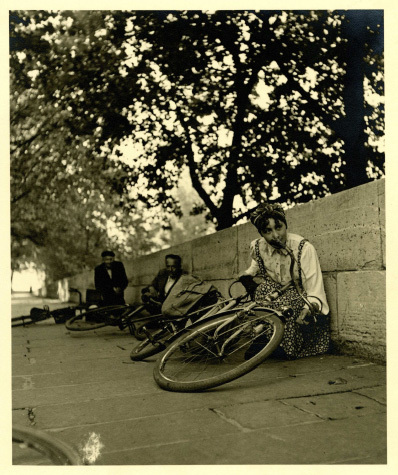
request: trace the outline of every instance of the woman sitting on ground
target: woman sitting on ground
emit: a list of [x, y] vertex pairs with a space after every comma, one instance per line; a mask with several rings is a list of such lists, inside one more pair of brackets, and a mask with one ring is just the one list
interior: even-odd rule
[[[258, 206], [251, 215], [250, 220], [260, 233], [261, 238], [254, 240], [250, 245], [252, 261], [250, 267], [241, 275], [239, 279], [258, 304], [269, 307], [279, 307], [284, 304], [293, 308], [293, 315], [287, 319], [283, 339], [276, 353], [289, 359], [315, 355], [324, 353], [328, 351], [330, 341], [329, 318], [329, 308], [325, 294], [321, 270], [317, 254], [313, 245], [301, 236], [287, 232], [287, 223], [283, 208], [278, 204], [270, 204], [266, 203]], [[293, 268], [293, 275], [300, 292], [305, 294], [312, 307], [311, 309], [299, 296], [296, 286], [292, 286], [283, 294], [270, 304], [265, 298], [267, 294], [280, 288], [291, 280], [290, 267], [292, 260], [288, 250], [292, 251], [297, 262]], [[264, 279], [258, 286], [252, 278], [259, 275]]]

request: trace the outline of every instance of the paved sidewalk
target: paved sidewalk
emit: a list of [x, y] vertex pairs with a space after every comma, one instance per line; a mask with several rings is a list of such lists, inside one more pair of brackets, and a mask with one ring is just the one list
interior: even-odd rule
[[[386, 367], [353, 357], [329, 355], [292, 361], [269, 360], [251, 373], [233, 382], [206, 392], [186, 394], [167, 392], [157, 386], [152, 376], [154, 358], [141, 362], [131, 362], [129, 353], [136, 340], [126, 331], [106, 328], [95, 331], [72, 334], [61, 325], [46, 321], [31, 326], [12, 328], [13, 423], [43, 430], [72, 446], [84, 457], [88, 447], [100, 449], [92, 461], [94, 465], [288, 464], [386, 464]], [[26, 463], [22, 458], [13, 463]]]

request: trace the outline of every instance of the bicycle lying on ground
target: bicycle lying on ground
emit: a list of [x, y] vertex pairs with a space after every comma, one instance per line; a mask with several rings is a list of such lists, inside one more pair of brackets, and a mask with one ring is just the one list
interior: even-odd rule
[[203, 295], [189, 314], [183, 315], [183, 318], [167, 318], [161, 313], [154, 315], [149, 313], [151, 308], [160, 308], [162, 304], [151, 298], [147, 302], [140, 306], [128, 305], [120, 305], [109, 307], [104, 307], [84, 312], [69, 319], [65, 324], [66, 328], [73, 332], [78, 331], [80, 332], [94, 330], [107, 326], [112, 326], [117, 327], [121, 330], [128, 328], [131, 334], [138, 340], [144, 342], [137, 353], [137, 360], [143, 359], [159, 351], [157, 343], [166, 336], [176, 332], [178, 327], [184, 319], [193, 318], [199, 318], [202, 313], [207, 310], [207, 305], [217, 299], [219, 293], [212, 291], [207, 295]]
[[[151, 354], [157, 353], [157, 345], [147, 345], [147, 339], [151, 342], [157, 341], [166, 334], [175, 333], [178, 322], [188, 318], [188, 311], [182, 311], [180, 305], [185, 308], [189, 307], [189, 317], [198, 319], [202, 313], [203, 308], [218, 301], [220, 294], [216, 288], [208, 284], [203, 287], [203, 281], [194, 276], [187, 276], [181, 290], [176, 289], [175, 296], [168, 296], [167, 305], [172, 308], [171, 312], [177, 311], [178, 318], [167, 313], [163, 312], [165, 303], [158, 302], [151, 296], [143, 305], [138, 306], [130, 305], [121, 305], [109, 307], [104, 307], [81, 313], [68, 320], [65, 325], [70, 332], [95, 330], [107, 326], [117, 327], [121, 330], [128, 328], [131, 334], [140, 341], [144, 340], [144, 355], [150, 346], [152, 346]], [[182, 302], [176, 303], [176, 295], [181, 298]], [[153, 314], [156, 309], [163, 310], [158, 314]]]
[[246, 292], [242, 295], [233, 297], [231, 294], [231, 288], [237, 282], [233, 282], [229, 288], [230, 299], [225, 299], [217, 292], [217, 300], [209, 305], [204, 305], [178, 318], [167, 318], [162, 315], [153, 316], [152, 322], [156, 321], [157, 331], [150, 333], [147, 329], [148, 324], [142, 327], [142, 332], [146, 334], [146, 338], [135, 346], [130, 353], [131, 360], [136, 361], [141, 361], [162, 351], [194, 322], [201, 321], [212, 317], [218, 313], [235, 307], [249, 298]]
[[73, 288], [69, 288], [69, 292], [77, 293], [79, 297], [79, 302], [78, 304], [52, 310], [51, 311], [48, 305], [44, 305], [43, 308], [33, 307], [30, 311], [29, 315], [14, 317], [11, 319], [12, 327], [25, 326], [49, 319], [54, 318], [55, 323], [59, 324], [64, 323], [68, 319], [90, 308], [98, 306], [100, 301], [98, 297], [98, 293], [92, 289], [87, 289], [86, 294], [86, 302], [82, 303], [82, 296], [80, 290]]
[[146, 309], [146, 305], [136, 306], [127, 305], [119, 305], [100, 307], [92, 310], [88, 310], [72, 317], [65, 322], [65, 327], [72, 332], [79, 332], [95, 330], [108, 326], [118, 327], [122, 331], [128, 327], [130, 334], [139, 339], [143, 339], [147, 336], [142, 333], [140, 327], [135, 323], [148, 321], [151, 317], [147, 315], [143, 317], [139, 317]]
[[[196, 323], [189, 327], [167, 347], [156, 363], [154, 369], [154, 379], [161, 388], [172, 391], [183, 392], [190, 392], [206, 390], [234, 380], [252, 371], [266, 359], [279, 345], [283, 337], [286, 319], [294, 314], [291, 307], [283, 306], [277, 309], [265, 306], [261, 307], [253, 301], [240, 308], [220, 312], [206, 321]], [[291, 251], [292, 264], [290, 269], [292, 280], [277, 291], [270, 292], [266, 299], [270, 303], [276, 299], [293, 285], [299, 290], [297, 284], [294, 280], [292, 271], [295, 259]], [[299, 298], [303, 299], [311, 311], [310, 315], [314, 316], [318, 314], [320, 310], [318, 306], [309, 302], [305, 295], [298, 291]]]

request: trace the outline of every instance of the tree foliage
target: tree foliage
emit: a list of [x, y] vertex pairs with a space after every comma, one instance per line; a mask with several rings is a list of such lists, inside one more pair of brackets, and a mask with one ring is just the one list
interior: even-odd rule
[[[120, 197], [118, 193], [117, 166], [108, 160], [104, 143], [100, 144], [90, 124], [93, 119], [92, 112], [80, 103], [75, 110], [64, 102], [62, 80], [68, 85], [75, 69], [71, 61], [68, 66], [62, 64], [65, 49], [72, 51], [67, 44], [62, 43], [61, 51], [42, 37], [53, 34], [56, 30], [49, 21], [55, 17], [45, 11], [21, 15], [12, 14], [11, 18], [28, 30], [19, 35], [17, 25], [11, 40], [11, 95], [10, 108], [11, 130], [11, 207], [12, 265], [16, 270], [25, 262], [34, 260], [40, 267], [44, 266], [52, 280], [92, 267], [100, 259], [99, 253], [103, 248], [111, 247], [122, 257], [133, 257], [152, 248], [147, 239], [148, 232], [143, 228], [143, 220], [136, 216], [132, 218], [120, 209]], [[90, 15], [86, 15], [87, 25], [94, 35], [96, 28], [92, 26]], [[104, 61], [97, 67], [106, 68], [106, 59], [97, 51], [98, 57]], [[89, 33], [79, 32], [82, 45]], [[120, 242], [120, 231], [128, 236]], [[113, 223], [113, 233], [109, 233], [109, 225]], [[57, 27], [61, 30], [64, 26], [61, 21]], [[130, 242], [134, 236], [135, 246]], [[47, 61], [52, 56], [53, 61]]]
[[[118, 224], [131, 229], [132, 213], [138, 209], [162, 207], [164, 211], [181, 216], [182, 212], [176, 193], [183, 170], [187, 168], [199, 199], [192, 207], [191, 213], [205, 213], [220, 229], [233, 225], [253, 205], [264, 199], [282, 201], [288, 205], [305, 201], [361, 184], [384, 174], [384, 157], [380, 143], [384, 133], [383, 86], [383, 20], [381, 11], [234, 11], [209, 12], [195, 11], [20, 11], [11, 13], [11, 124], [12, 234], [18, 242], [28, 239], [37, 246], [48, 247], [67, 226], [67, 214], [75, 227], [74, 214], [79, 210], [80, 227], [81, 249], [88, 249], [87, 242], [99, 245], [98, 230], [103, 231], [108, 218], [118, 216]], [[53, 227], [61, 210], [65, 213], [65, 224]], [[132, 145], [127, 153], [122, 147], [126, 140]]]

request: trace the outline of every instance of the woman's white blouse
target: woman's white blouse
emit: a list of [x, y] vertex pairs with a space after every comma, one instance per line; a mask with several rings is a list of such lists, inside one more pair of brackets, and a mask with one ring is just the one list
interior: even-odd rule
[[[243, 274], [254, 276], [261, 275], [259, 267], [255, 258], [255, 243], [259, 242], [259, 251], [262, 258], [268, 275], [275, 281], [283, 285], [287, 283], [291, 280], [290, 273], [290, 268], [291, 258], [285, 249], [278, 250], [269, 245], [264, 238], [260, 238], [253, 241], [250, 246], [250, 252], [252, 260], [250, 267]], [[324, 289], [323, 279], [318, 257], [315, 248], [308, 240], [303, 246], [300, 261], [302, 270], [301, 275], [304, 289], [310, 302], [319, 303], [318, 298], [322, 303], [322, 314], [329, 314], [329, 308]], [[293, 252], [294, 256], [298, 259], [298, 251], [299, 245], [303, 238], [296, 234], [287, 233], [287, 245]], [[293, 272], [295, 279], [298, 279], [298, 268], [295, 264]]]

